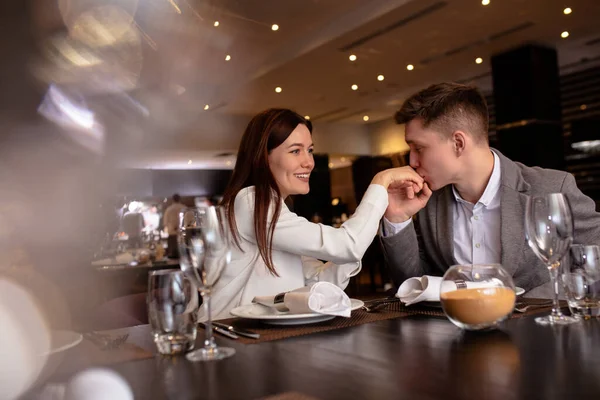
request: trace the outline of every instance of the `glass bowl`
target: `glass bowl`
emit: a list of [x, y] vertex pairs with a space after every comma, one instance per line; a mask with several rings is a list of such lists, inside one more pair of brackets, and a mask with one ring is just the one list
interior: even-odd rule
[[516, 299], [515, 287], [511, 275], [499, 264], [474, 264], [472, 265], [454, 265], [444, 274], [440, 290], [440, 299], [444, 312], [450, 321], [462, 329], [471, 330], [493, 329], [501, 322], [507, 319], [513, 311]]

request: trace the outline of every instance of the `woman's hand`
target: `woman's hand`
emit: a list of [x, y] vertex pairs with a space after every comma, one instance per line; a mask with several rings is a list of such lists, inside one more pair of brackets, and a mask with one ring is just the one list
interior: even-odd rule
[[386, 189], [391, 188], [409, 187], [413, 189], [413, 193], [421, 191], [424, 182], [423, 178], [419, 175], [409, 166], [388, 169], [377, 173], [370, 183], [384, 186]]

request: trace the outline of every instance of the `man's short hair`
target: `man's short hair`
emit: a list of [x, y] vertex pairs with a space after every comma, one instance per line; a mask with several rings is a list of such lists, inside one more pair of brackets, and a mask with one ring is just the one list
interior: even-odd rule
[[179, 194], [175, 194], [172, 196], [172, 200], [175, 202], [180, 202], [180, 198], [181, 199]]
[[398, 124], [407, 123], [417, 118], [422, 119], [423, 126], [432, 128], [448, 137], [456, 130], [461, 130], [471, 134], [477, 142], [484, 141], [488, 144], [488, 127], [489, 119], [487, 105], [485, 99], [476, 87], [449, 82], [432, 85], [412, 95], [404, 102], [401, 108], [395, 115], [395, 119]]

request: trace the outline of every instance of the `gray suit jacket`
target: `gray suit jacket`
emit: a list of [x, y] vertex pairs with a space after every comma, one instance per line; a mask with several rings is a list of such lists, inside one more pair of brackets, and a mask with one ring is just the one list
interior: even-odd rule
[[[501, 264], [513, 277], [515, 285], [525, 289], [530, 297], [550, 297], [552, 292], [549, 282], [549, 274], [547, 269], [528, 246], [525, 239], [524, 222], [526, 202], [528, 197], [558, 192], [566, 193], [572, 208], [575, 226], [574, 243], [585, 244], [600, 244], [600, 213], [595, 212], [595, 202], [584, 194], [577, 188], [574, 177], [566, 172], [527, 166], [510, 160], [494, 149], [500, 159], [501, 173]], [[442, 275], [450, 266], [458, 264], [453, 255], [453, 214], [454, 200], [451, 185], [434, 192], [425, 208], [419, 211], [411, 224], [396, 235], [381, 238], [384, 254], [394, 282], [397, 287], [408, 277], [426, 275]]]

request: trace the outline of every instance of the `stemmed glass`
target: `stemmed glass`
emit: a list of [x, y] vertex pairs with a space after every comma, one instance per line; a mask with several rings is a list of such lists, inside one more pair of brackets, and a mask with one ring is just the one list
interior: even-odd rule
[[565, 325], [579, 321], [575, 318], [563, 315], [560, 310], [558, 296], [558, 276], [562, 259], [568, 251], [573, 239], [573, 219], [570, 204], [566, 196], [561, 193], [552, 193], [544, 196], [530, 197], [527, 203], [525, 221], [525, 231], [527, 242], [536, 255], [545, 263], [549, 270], [552, 288], [554, 292], [552, 312], [549, 316], [535, 318], [536, 323], [543, 325]]
[[211, 312], [211, 296], [213, 288], [231, 259], [231, 236], [224, 208], [217, 206], [211, 206], [202, 209], [194, 208], [186, 209], [180, 213], [180, 228], [178, 238], [180, 257], [180, 265], [185, 274], [196, 284], [203, 298], [204, 314], [206, 320], [204, 324], [205, 330], [204, 347], [187, 354], [186, 358], [191, 361], [207, 361], [224, 359], [235, 354], [235, 349], [226, 347], [217, 347], [213, 335]]

